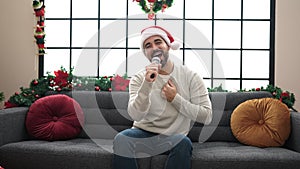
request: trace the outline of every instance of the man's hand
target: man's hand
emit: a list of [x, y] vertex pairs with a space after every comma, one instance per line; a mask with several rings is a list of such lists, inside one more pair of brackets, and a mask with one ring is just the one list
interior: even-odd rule
[[[150, 82], [154, 82], [156, 79], [158, 75], [158, 71], [161, 67], [161, 64], [151, 63], [150, 65], [146, 66], [146, 72], [145, 77], [146, 81]], [[154, 74], [154, 78], [151, 78], [151, 75]]]
[[175, 97], [177, 93], [177, 89], [175, 85], [172, 81], [172, 80], [169, 79], [167, 83], [163, 86], [162, 91], [162, 96], [163, 94], [166, 98], [168, 102], [172, 102]]

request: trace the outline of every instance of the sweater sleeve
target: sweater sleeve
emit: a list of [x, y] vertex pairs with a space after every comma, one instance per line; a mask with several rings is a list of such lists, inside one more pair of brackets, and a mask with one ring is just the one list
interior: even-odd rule
[[194, 121], [196, 121], [205, 124], [209, 124], [212, 120], [212, 113], [211, 102], [209, 98], [208, 92], [202, 79], [199, 75], [194, 74], [191, 80], [190, 87], [189, 86], [190, 94], [190, 100], [188, 100], [183, 97], [178, 93], [176, 95], [172, 102], [172, 105], [182, 114], [188, 118]]
[[151, 104], [150, 100], [150, 96], [152, 87], [153, 84], [151, 82], [147, 82], [144, 77], [140, 74], [137, 75], [132, 77], [131, 81], [130, 79], [129, 90], [129, 95], [128, 112], [131, 118], [135, 121], [140, 121], [147, 113], [149, 109]]

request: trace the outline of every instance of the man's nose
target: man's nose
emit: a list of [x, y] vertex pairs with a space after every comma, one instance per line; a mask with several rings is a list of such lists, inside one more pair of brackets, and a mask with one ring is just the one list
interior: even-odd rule
[[161, 49], [159, 47], [159, 45], [154, 44], [153, 46], [153, 50]]

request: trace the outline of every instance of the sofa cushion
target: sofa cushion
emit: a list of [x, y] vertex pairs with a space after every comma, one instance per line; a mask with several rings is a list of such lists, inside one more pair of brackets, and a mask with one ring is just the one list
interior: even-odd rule
[[[299, 157], [300, 159], [300, 153], [287, 149], [283, 147], [272, 147], [262, 148], [251, 146], [246, 146], [240, 143], [234, 142], [219, 142], [215, 142], [193, 143], [193, 149], [191, 163], [191, 169], [257, 169], [280, 169], [284, 168], [293, 169], [298, 169], [300, 164]], [[158, 155], [152, 157], [151, 162], [151, 169], [164, 169], [164, 166], [167, 159], [167, 155]]]
[[[51, 169], [112, 169], [112, 159], [113, 155], [112, 152], [112, 148], [113, 140], [99, 139], [84, 139], [76, 138], [74, 139], [55, 141], [34, 140], [24, 141], [14, 143], [10, 143], [0, 147], [0, 157], [1, 165], [5, 166], [5, 169]], [[139, 169], [150, 169], [150, 158], [139, 158], [138, 163]], [[16, 159], [18, 160], [16, 163]]]
[[249, 145], [261, 147], [277, 146], [281, 146], [284, 144], [290, 133], [290, 114], [289, 110], [285, 104], [276, 99], [270, 98], [264, 98], [260, 99], [252, 99], [244, 102], [237, 106], [233, 112], [231, 116], [231, 128], [234, 136], [242, 143]]
[[36, 138], [50, 141], [57, 140], [63, 140], [73, 138], [77, 136], [81, 132], [82, 128], [82, 124], [84, 123], [84, 115], [82, 110], [79, 104], [73, 99], [65, 95], [60, 94], [54, 95], [44, 97], [40, 99], [33, 103], [29, 109], [26, 119], [26, 126], [28, 133]]

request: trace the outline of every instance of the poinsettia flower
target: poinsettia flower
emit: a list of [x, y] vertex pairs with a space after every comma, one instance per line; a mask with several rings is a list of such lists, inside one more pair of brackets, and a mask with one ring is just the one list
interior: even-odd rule
[[284, 98], [289, 98], [289, 93], [287, 92], [282, 92], [280, 96], [280, 99], [278, 99], [282, 102]]
[[113, 82], [115, 90], [120, 91], [126, 91], [127, 88], [129, 84], [129, 80], [128, 79], [124, 79], [124, 78], [118, 75], [114, 78], [114, 82]]
[[69, 76], [67, 72], [60, 70], [56, 71], [54, 71], [54, 73], [56, 77], [54, 79], [55, 84], [62, 87], [66, 87], [68, 84], [68, 76]]
[[281, 97], [289, 97], [289, 93], [287, 92], [283, 92], [281, 95]]

